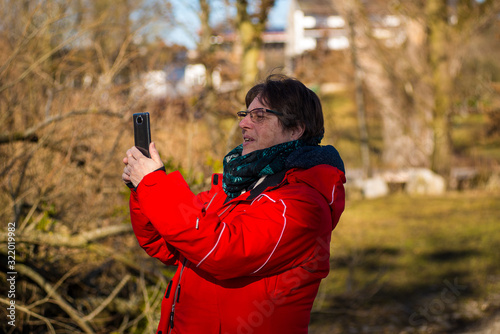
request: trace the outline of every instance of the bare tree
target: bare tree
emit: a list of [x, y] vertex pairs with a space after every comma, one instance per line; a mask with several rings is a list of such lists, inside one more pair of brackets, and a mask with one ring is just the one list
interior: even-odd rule
[[253, 85], [258, 78], [259, 70], [259, 60], [261, 55], [263, 42], [262, 39], [262, 34], [265, 30], [269, 12], [274, 5], [275, 0], [262, 0], [257, 2], [252, 9], [249, 5], [248, 0], [236, 0], [237, 15], [235, 23], [238, 32], [241, 56], [241, 78], [242, 90], [245, 92]]
[[[385, 166], [391, 168], [398, 168], [412, 166], [429, 166], [429, 157], [432, 151], [431, 139], [431, 131], [428, 127], [430, 110], [419, 100], [407, 98], [408, 92], [412, 90], [414, 85], [420, 85], [421, 79], [414, 71], [418, 71], [419, 67], [413, 64], [414, 55], [408, 56], [408, 54], [415, 50], [412, 46], [412, 39], [408, 38], [408, 50], [400, 49], [393, 43], [388, 46], [385, 41], [374, 37], [374, 30], [381, 27], [374, 27], [374, 22], [369, 17], [376, 18], [380, 21], [390, 13], [383, 4], [373, 3], [368, 9], [361, 1], [353, 0], [344, 7], [337, 6], [346, 18], [352, 14], [354, 18], [354, 23], [351, 29], [357, 33], [355, 41], [359, 64], [356, 75], [361, 76], [368, 90], [378, 103], [378, 110], [382, 120], [383, 134], [383, 144], [382, 159]], [[397, 40], [401, 32], [397, 28], [393, 30], [393, 41]]]
[[[0, 157], [0, 219], [15, 225], [17, 286], [16, 303], [17, 309], [16, 326], [27, 331], [69, 332], [80, 331], [88, 333], [134, 327], [147, 318], [140, 306], [155, 309], [161, 299], [165, 280], [157, 270], [138, 267], [124, 246], [133, 242], [130, 224], [126, 224], [126, 199], [117, 172], [121, 170], [120, 162], [122, 153], [129, 144], [124, 138], [130, 131], [128, 124], [131, 115], [145, 99], [131, 96], [132, 64], [140, 58], [136, 37], [141, 36], [143, 24], [141, 17], [155, 20], [155, 13], [143, 7], [133, 23], [130, 18], [141, 2], [122, 1], [114, 2], [60, 1], [56, 0], [37, 2], [4, 0], [0, 5]], [[0, 243], [7, 244], [7, 224], [3, 224]], [[13, 329], [3, 322], [0, 331], [7, 332]], [[146, 269], [149, 273], [146, 284], [140, 276]], [[6, 256], [7, 247], [2, 247], [1, 253]], [[1, 298], [0, 303], [10, 303], [7, 299]], [[130, 305], [133, 300], [139, 308]]]
[[366, 119], [366, 112], [362, 78], [363, 74], [359, 63], [356, 34], [354, 19], [354, 13], [355, 7], [351, 8], [353, 4], [349, 2], [345, 4], [347, 8], [346, 13], [348, 20], [349, 40], [351, 55], [351, 60], [354, 70], [355, 97], [356, 101], [358, 125], [360, 137], [360, 143], [362, 167], [364, 177], [372, 177], [372, 170], [370, 160], [368, 135]]
[[[397, 168], [412, 166], [430, 167], [445, 177], [449, 176], [452, 153], [450, 116], [453, 108], [455, 78], [459, 75], [463, 59], [467, 56], [463, 51], [473, 34], [493, 21], [499, 11], [498, 5], [491, 1], [478, 2], [472, 1], [459, 1], [453, 5], [444, 0], [406, 1], [391, 4], [369, 3], [353, 0], [356, 18], [355, 30], [359, 32], [357, 40], [359, 53], [359, 60], [363, 73], [364, 81], [370, 92], [378, 101], [383, 122], [384, 143], [383, 158], [385, 166]], [[381, 30], [392, 31], [391, 37], [384, 39], [376, 38], [376, 32]], [[397, 27], [383, 26], [379, 24], [388, 18], [398, 21]], [[368, 11], [371, 18], [377, 18], [376, 22], [368, 19]]]
[[452, 163], [451, 118], [454, 97], [455, 80], [460, 73], [464, 59], [469, 56], [463, 52], [476, 33], [482, 30], [488, 25], [496, 20], [500, 11], [500, 3], [490, 0], [479, 2], [475, 1], [459, 0], [452, 7], [446, 0], [427, 0], [425, 8], [425, 15], [428, 34], [427, 44], [429, 55], [428, 59], [431, 76], [431, 86], [434, 93], [433, 98], [433, 114], [434, 148], [432, 158], [432, 169], [445, 176], [449, 175]]

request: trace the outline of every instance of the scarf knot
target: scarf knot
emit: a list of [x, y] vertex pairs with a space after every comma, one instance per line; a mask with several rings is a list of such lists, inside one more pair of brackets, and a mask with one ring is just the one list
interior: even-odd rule
[[261, 177], [275, 174], [287, 168], [288, 156], [302, 147], [311, 146], [317, 146], [322, 138], [315, 138], [307, 142], [302, 140], [291, 141], [272, 146], [261, 150], [257, 150], [242, 156], [243, 145], [239, 145], [227, 154], [223, 161], [223, 189], [229, 198], [234, 198], [240, 195], [243, 190], [247, 190], [250, 186], [258, 181]]

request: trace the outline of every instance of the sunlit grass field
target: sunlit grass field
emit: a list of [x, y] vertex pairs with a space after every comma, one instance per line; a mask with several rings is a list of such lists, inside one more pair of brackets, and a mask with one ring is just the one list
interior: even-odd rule
[[460, 333], [479, 324], [500, 311], [500, 192], [472, 191], [451, 193], [438, 197], [416, 197], [400, 194], [373, 200], [347, 201], [346, 210], [332, 236], [331, 273], [322, 283], [313, 311], [309, 333]]

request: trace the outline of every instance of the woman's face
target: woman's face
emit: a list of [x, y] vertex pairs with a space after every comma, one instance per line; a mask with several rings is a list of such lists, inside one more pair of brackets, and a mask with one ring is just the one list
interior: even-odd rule
[[[255, 124], [251, 119], [249, 114], [240, 121], [239, 126], [242, 130], [243, 138], [243, 148], [242, 155], [245, 155], [254, 151], [263, 149], [286, 142], [298, 139], [302, 133], [292, 130], [284, 130], [278, 120], [277, 116], [271, 113], [266, 112], [264, 120]], [[248, 111], [251, 111], [256, 108], [270, 108], [260, 102], [257, 96], [248, 107]]]

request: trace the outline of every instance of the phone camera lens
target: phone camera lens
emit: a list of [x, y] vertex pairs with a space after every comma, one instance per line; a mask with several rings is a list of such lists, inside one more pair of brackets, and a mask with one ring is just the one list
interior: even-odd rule
[[138, 116], [136, 120], [137, 124], [142, 124], [143, 123], [143, 119], [142, 116]]

